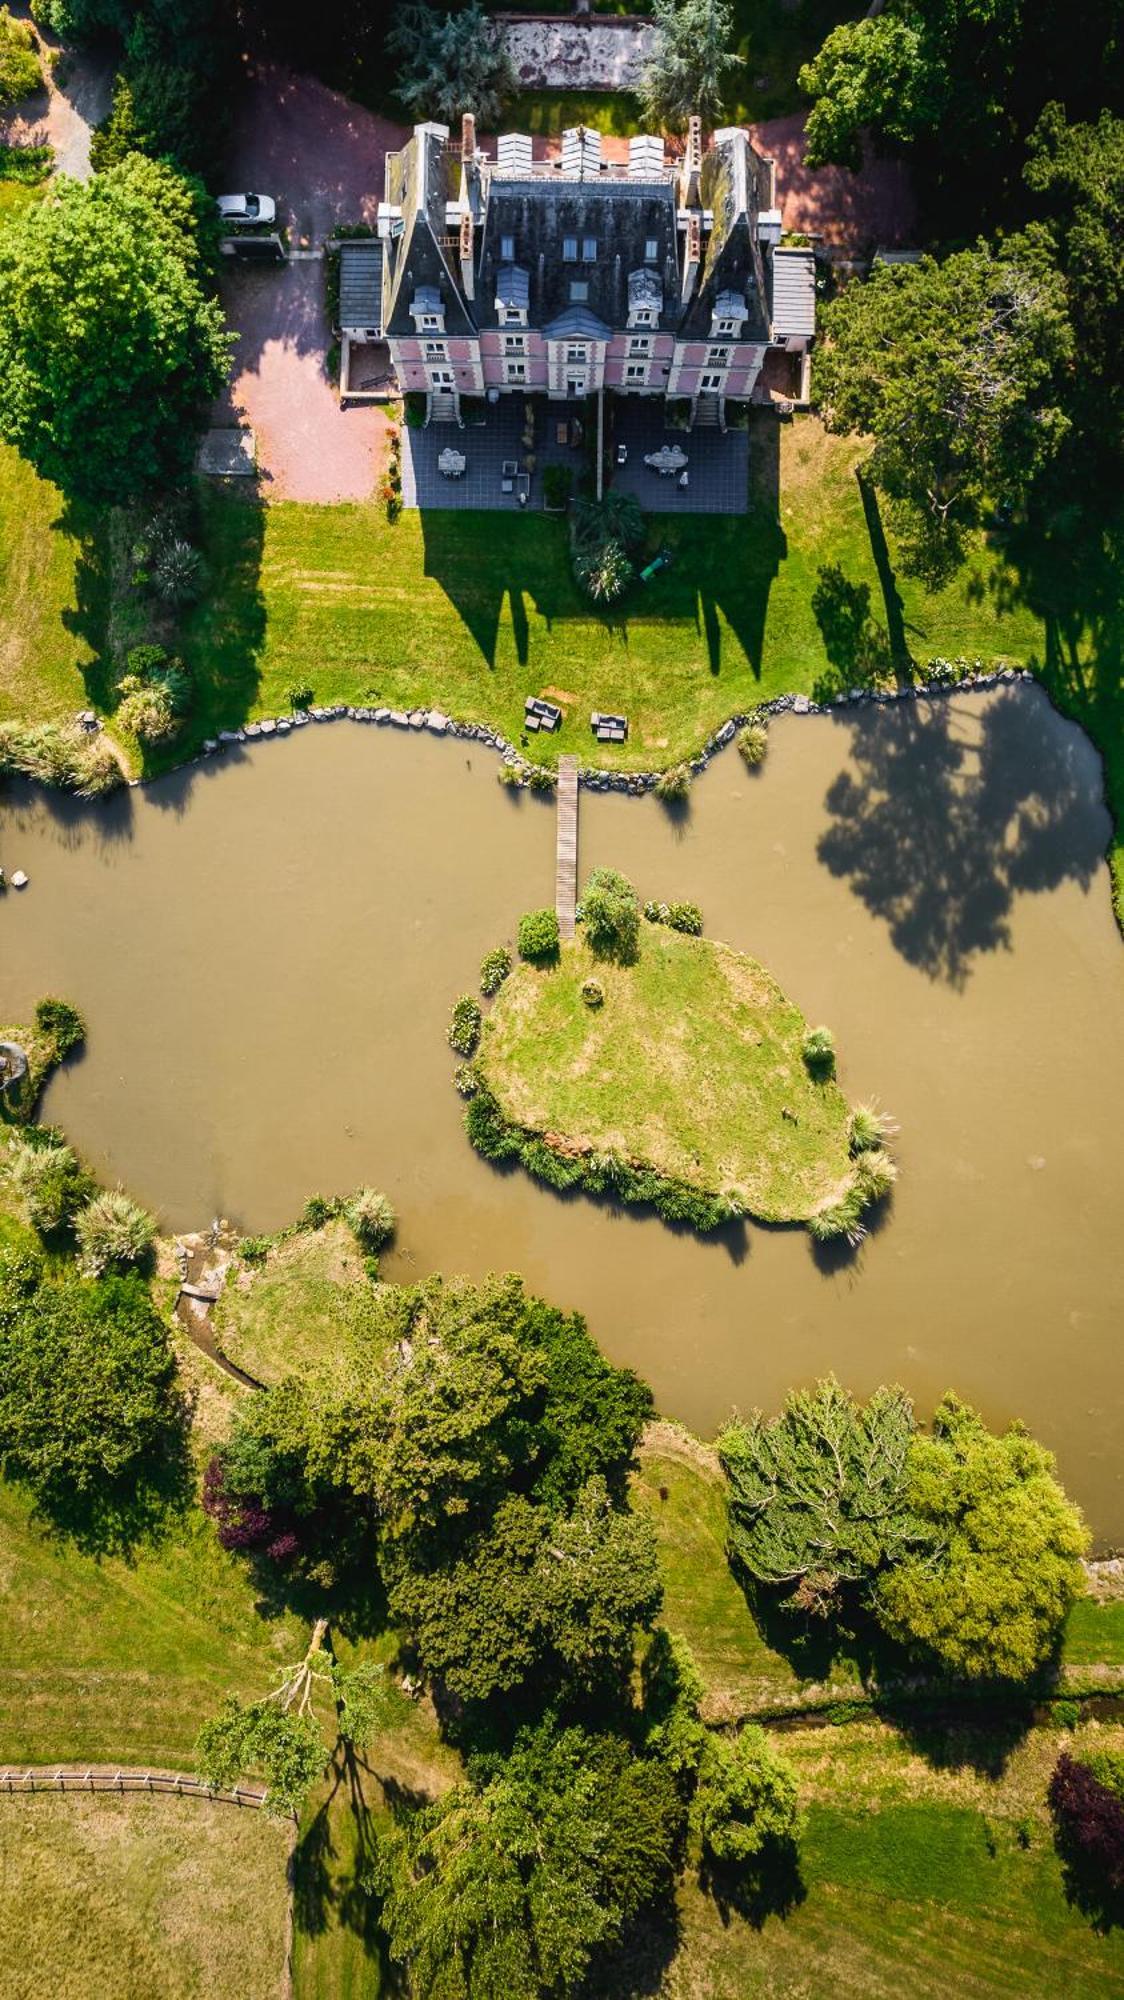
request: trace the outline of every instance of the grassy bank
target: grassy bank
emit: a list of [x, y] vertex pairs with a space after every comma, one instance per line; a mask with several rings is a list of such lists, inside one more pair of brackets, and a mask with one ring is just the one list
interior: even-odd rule
[[[772, 1636], [787, 1652], [776, 1651], [759, 1628], [726, 1560], [727, 1521], [725, 1481], [714, 1450], [674, 1424], [657, 1423], [648, 1428], [632, 1488], [633, 1505], [650, 1518], [657, 1538], [664, 1591], [664, 1621], [689, 1641], [705, 1685], [704, 1714], [712, 1722], [727, 1722], [748, 1715], [851, 1702], [863, 1692], [862, 1670], [857, 1660], [812, 1650], [805, 1659], [787, 1642], [783, 1617]], [[1119, 1600], [1099, 1602], [1089, 1595], [1074, 1604], [1063, 1639], [1060, 1696], [1073, 1689], [1124, 1691], [1124, 1605]]]
[[[602, 963], [582, 941], [564, 947], [554, 966], [518, 965], [502, 987], [485, 1020], [479, 1065], [507, 1120], [583, 1151], [615, 1154], [710, 1194], [733, 1194], [754, 1216], [773, 1221], [796, 1221], [840, 1199], [852, 1178], [845, 1099], [834, 1080], [813, 1082], [800, 1053], [807, 1024], [762, 966], [722, 945], [644, 922], [634, 965]], [[582, 1000], [582, 982], [593, 976], [604, 991], [604, 1004], [591, 1008]]]
[[233, 1274], [213, 1314], [214, 1335], [221, 1352], [260, 1383], [270, 1383], [328, 1356], [356, 1327], [368, 1289], [364, 1282], [364, 1261], [347, 1224], [336, 1220], [318, 1231], [302, 1231], [271, 1248], [264, 1263], [243, 1265]]
[[285, 1957], [287, 1828], [259, 1812], [237, 1810], [192, 1799], [96, 1796], [5, 1798], [0, 1814], [0, 1988], [8, 2000], [89, 2000], [94, 1994], [126, 2000], [159, 1994], [162, 2000], [204, 2000], [223, 1991], [245, 2000], [274, 2000], [281, 1988]]
[[[287, 709], [290, 688], [311, 684], [317, 701], [435, 706], [519, 737], [526, 694], [551, 692], [566, 712], [562, 730], [535, 750], [552, 758], [561, 750], [623, 768], [661, 767], [692, 753], [727, 716], [778, 694], [847, 685], [856, 675], [847, 621], [816, 592], [828, 567], [869, 598], [869, 630], [888, 643], [892, 632], [920, 664], [935, 656], [1030, 664], [1063, 710], [1082, 723], [1106, 756], [1110, 798], [1118, 823], [1124, 798], [1124, 696], [1121, 691], [1119, 611], [1107, 557], [1090, 550], [1087, 597], [1074, 605], [1071, 579], [1047, 549], [1020, 565], [978, 541], [954, 581], [934, 595], [899, 575], [864, 509], [855, 474], [864, 445], [827, 435], [812, 417], [782, 427], [756, 412], [750, 436], [751, 511], [744, 519], [663, 517], [650, 522], [649, 545], [670, 544], [675, 564], [646, 587], [635, 586], [611, 616], [598, 616], [572, 583], [564, 522], [532, 514], [497, 522], [492, 515], [406, 512], [392, 525], [381, 506], [270, 505], [208, 489], [203, 495], [208, 585], [182, 636], [199, 692], [188, 735], [163, 756], [172, 764], [219, 729]], [[60, 719], [101, 701], [109, 681], [102, 662], [110, 593], [103, 526], [63, 503], [9, 449], [0, 449], [0, 715]], [[593, 708], [628, 714], [631, 734], [624, 747], [594, 746], [587, 721]]]
[[[561, 748], [633, 769], [672, 762], [694, 749], [730, 712], [840, 675], [840, 639], [830, 620], [822, 630], [812, 603], [821, 568], [833, 563], [880, 604], [880, 581], [854, 471], [864, 448], [827, 435], [812, 418], [784, 428], [763, 416], [750, 434], [752, 512], [744, 518], [659, 517], [650, 523], [650, 542], [670, 544], [676, 561], [647, 587], [636, 585], [612, 615], [599, 616], [572, 583], [564, 522], [532, 514], [497, 522], [493, 515], [406, 512], [392, 525], [379, 506], [262, 505], [214, 492], [205, 496], [210, 588], [188, 625], [185, 647], [201, 686], [200, 734], [259, 713], [283, 712], [289, 687], [308, 682], [317, 700], [437, 705], [458, 717], [492, 723], [517, 738], [526, 694], [552, 690], [566, 712], [560, 735], [537, 747], [552, 756]], [[1024, 659], [1041, 650], [1042, 624], [1022, 605], [996, 609], [993, 559], [981, 547], [955, 581], [931, 599], [916, 585], [903, 590], [908, 633], [915, 654]], [[594, 707], [627, 713], [630, 741], [620, 749], [592, 744], [588, 716]]]

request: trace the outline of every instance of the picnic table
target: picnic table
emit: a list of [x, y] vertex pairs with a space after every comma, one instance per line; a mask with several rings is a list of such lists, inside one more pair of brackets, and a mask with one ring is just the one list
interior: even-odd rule
[[663, 445], [655, 452], [645, 455], [644, 462], [647, 466], [661, 476], [668, 476], [681, 473], [688, 463], [688, 457], [685, 451], [677, 445]]
[[437, 465], [439, 472], [446, 477], [453, 478], [461, 476], [465, 473], [467, 462], [465, 454], [447, 445], [438, 456]]

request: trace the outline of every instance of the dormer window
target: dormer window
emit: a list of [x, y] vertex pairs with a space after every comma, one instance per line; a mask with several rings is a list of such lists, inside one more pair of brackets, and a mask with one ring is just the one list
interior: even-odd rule
[[737, 330], [735, 321], [728, 319], [723, 319], [716, 322], [715, 331], [722, 336], [733, 336]]
[[423, 331], [440, 331], [441, 321], [440, 316], [436, 314], [423, 314], [420, 319], [420, 325]]
[[642, 309], [634, 311], [631, 322], [637, 326], [650, 327], [655, 323], [653, 314], [647, 310]]
[[658, 239], [647, 239], [645, 243], [644, 261], [649, 264], [655, 264], [658, 259]]
[[563, 237], [562, 253], [564, 261], [569, 262], [577, 261], [578, 255], [578, 242], [577, 237]]
[[598, 244], [596, 238], [584, 237], [582, 247], [582, 257], [584, 262], [592, 263], [597, 261], [598, 253]]
[[515, 246], [514, 237], [510, 235], [503, 235], [500, 239], [500, 252], [501, 260], [505, 263], [513, 262], [515, 254]]
[[569, 289], [570, 302], [576, 304], [588, 302], [589, 288], [587, 281], [571, 281]]

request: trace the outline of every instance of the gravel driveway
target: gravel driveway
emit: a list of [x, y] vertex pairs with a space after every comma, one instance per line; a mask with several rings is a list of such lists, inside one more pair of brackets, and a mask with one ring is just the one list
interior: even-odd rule
[[[235, 268], [223, 282], [223, 298], [229, 321], [238, 334], [231, 384], [215, 421], [229, 423], [233, 415], [253, 428], [264, 490], [268, 498], [323, 502], [368, 499], [374, 491], [382, 462], [387, 416], [375, 406], [342, 409], [324, 366], [332, 337], [324, 306], [323, 261], [296, 261], [283, 268]], [[403, 143], [404, 130], [369, 113], [317, 81], [271, 65], [256, 65], [250, 75], [228, 171], [229, 187], [271, 194], [290, 229], [292, 249], [316, 252], [337, 223], [373, 222], [382, 190], [385, 151]]]

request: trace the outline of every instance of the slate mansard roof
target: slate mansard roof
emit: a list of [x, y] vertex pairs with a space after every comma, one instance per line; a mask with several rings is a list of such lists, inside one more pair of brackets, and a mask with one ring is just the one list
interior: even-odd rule
[[[493, 180], [488, 196], [477, 268], [475, 315], [481, 328], [497, 326], [496, 297], [505, 241], [512, 247], [512, 262], [527, 274], [529, 322], [542, 328], [579, 307], [609, 328], [624, 329], [628, 320], [630, 275], [645, 264], [662, 283], [665, 307], [676, 307], [679, 293], [675, 192], [671, 181], [644, 186], [631, 183], [526, 180]], [[674, 326], [674, 312], [665, 310], [659, 325]]]
[[342, 242], [340, 249], [338, 325], [345, 329], [379, 329], [382, 323], [383, 265], [383, 244], [374, 238]]
[[[771, 165], [757, 156], [741, 128], [720, 130], [703, 158], [686, 206], [681, 178], [653, 155], [630, 165], [628, 178], [554, 170], [501, 147], [499, 167], [477, 152], [463, 163], [443, 127], [422, 124], [401, 152], [387, 156], [383, 323], [391, 338], [415, 334], [419, 309], [431, 312], [439, 300], [446, 336], [470, 335], [504, 324], [504, 312], [526, 313], [528, 325], [554, 338], [602, 339], [627, 329], [631, 311], [652, 313], [651, 327], [694, 340], [710, 339], [715, 318], [736, 317], [741, 341], [767, 343], [776, 284], [787, 332], [808, 319], [805, 274], [788, 269], [775, 281], [759, 241], [758, 218], [771, 202]], [[699, 218], [702, 261], [684, 304], [684, 260], [688, 253], [687, 214]]]

